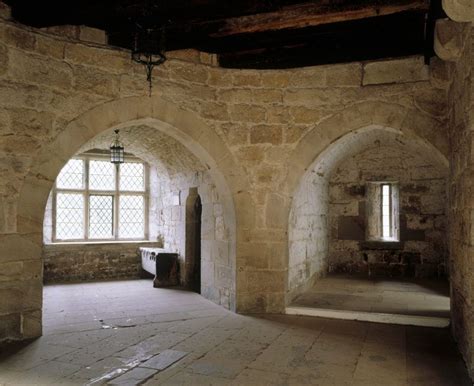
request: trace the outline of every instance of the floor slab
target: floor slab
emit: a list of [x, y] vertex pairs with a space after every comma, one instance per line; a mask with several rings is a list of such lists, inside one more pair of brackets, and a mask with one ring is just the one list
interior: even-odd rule
[[447, 329], [436, 329], [284, 315], [238, 315], [225, 310], [196, 294], [178, 290], [153, 288], [150, 281], [138, 280], [83, 284], [46, 286], [44, 294], [45, 335], [30, 344], [13, 347], [0, 355], [0, 385], [101, 385], [106, 384], [185, 385], [189, 384], [224, 385], [379, 385], [471, 385], [466, 370]]
[[367, 321], [384, 323], [414, 325], [433, 327], [445, 327], [449, 325], [450, 315], [449, 284], [443, 280], [414, 280], [373, 278], [343, 275], [330, 275], [318, 280], [312, 288], [300, 295], [287, 308], [287, 314], [297, 315], [316, 316], [330, 318]]

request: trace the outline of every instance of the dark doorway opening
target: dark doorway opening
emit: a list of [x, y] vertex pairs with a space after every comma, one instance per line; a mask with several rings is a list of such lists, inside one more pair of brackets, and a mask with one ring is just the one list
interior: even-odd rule
[[186, 206], [186, 276], [185, 281], [188, 288], [197, 293], [201, 293], [201, 227], [202, 207], [201, 198], [197, 192], [197, 188], [191, 188], [187, 199]]

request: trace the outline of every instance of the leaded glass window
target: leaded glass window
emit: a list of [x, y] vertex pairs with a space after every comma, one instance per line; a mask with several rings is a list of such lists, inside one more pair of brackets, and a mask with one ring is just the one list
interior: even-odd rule
[[92, 239], [108, 239], [113, 237], [113, 205], [114, 197], [111, 195], [89, 195], [89, 237]]
[[72, 159], [63, 167], [57, 178], [54, 193], [54, 241], [106, 240], [142, 240], [147, 238], [147, 182], [146, 165], [138, 160], [132, 160], [119, 165], [111, 164], [108, 159], [87, 155]]
[[133, 163], [129, 162], [121, 165], [120, 170], [120, 190], [125, 191], [144, 191], [145, 185], [144, 176], [145, 176], [143, 163]]
[[84, 185], [84, 161], [80, 159], [72, 159], [64, 166], [59, 175], [56, 183], [58, 188], [67, 189], [83, 189]]
[[56, 200], [56, 235], [58, 239], [84, 239], [84, 196], [79, 193], [57, 193]]
[[143, 238], [144, 232], [144, 197], [139, 195], [120, 195], [119, 218], [119, 226], [121, 234], [121, 237], [128, 238]]
[[109, 161], [105, 160], [89, 160], [89, 189], [94, 190], [115, 190], [115, 165]]

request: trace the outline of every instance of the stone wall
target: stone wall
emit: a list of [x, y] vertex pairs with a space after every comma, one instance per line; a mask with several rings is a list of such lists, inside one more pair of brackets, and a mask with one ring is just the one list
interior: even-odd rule
[[44, 270], [43, 279], [45, 284], [56, 283], [117, 279], [137, 279], [143, 277], [139, 247], [143, 246], [156, 247], [161, 246], [156, 243], [130, 243], [68, 244], [53, 244], [45, 245], [43, 249], [43, 254]]
[[[5, 274], [1, 289], [1, 298], [15, 298], [15, 303], [0, 306], [0, 318], [8, 327], [1, 337], [26, 337], [39, 335], [41, 326], [41, 256], [44, 209], [50, 189], [62, 165], [92, 138], [114, 127], [129, 128], [146, 123], [180, 143], [192, 153], [213, 179], [209, 197], [218, 196], [203, 205], [203, 220], [212, 211], [218, 215], [202, 229], [214, 230], [213, 257], [223, 260], [214, 268], [213, 279], [219, 289], [219, 301], [226, 303], [228, 293], [230, 308], [244, 312], [282, 312], [289, 287], [289, 250], [288, 246], [289, 214], [300, 183], [316, 158], [337, 140], [371, 125], [395, 129], [401, 137], [416, 138], [429, 145], [430, 153], [447, 156], [449, 151], [446, 129], [449, 75], [444, 74], [436, 60], [430, 67], [424, 65], [422, 57], [277, 71], [231, 70], [214, 67], [212, 57], [193, 51], [170, 53], [168, 61], [154, 71], [153, 95], [149, 98], [144, 68], [130, 62], [129, 52], [74, 39], [75, 35], [53, 35], [2, 20], [0, 27], [0, 198], [0, 267]], [[137, 156], [144, 158], [149, 152], [145, 144]], [[149, 136], [140, 139], [148, 143]], [[223, 243], [218, 242], [225, 233]]]
[[327, 257], [329, 249], [328, 225], [329, 211], [328, 182], [326, 178], [317, 173], [313, 173], [304, 180], [294, 198], [298, 205], [293, 206], [290, 214], [289, 229], [289, 248], [290, 262], [289, 267], [288, 300], [292, 298], [312, 285], [314, 281], [328, 272], [328, 264]]
[[187, 265], [186, 246], [186, 240], [189, 236], [186, 227], [186, 211], [192, 209], [186, 206], [187, 199], [192, 188], [196, 188], [202, 202], [201, 227], [201, 294], [207, 298], [227, 308], [233, 308], [231, 292], [233, 292], [231, 284], [233, 280], [229, 251], [229, 240], [223, 214], [223, 207], [217, 189], [208, 173], [204, 172], [196, 172], [189, 175], [182, 174], [172, 180], [172, 186], [167, 188], [162, 183], [161, 197], [158, 206], [158, 231], [164, 242], [164, 248], [179, 253], [180, 267], [180, 275], [182, 284], [187, 285], [186, 278]]
[[[426, 142], [385, 126], [381, 125], [370, 125], [353, 131], [337, 138], [322, 151], [305, 171], [294, 196], [290, 212], [289, 231], [289, 284], [286, 298], [288, 302], [311, 285], [320, 277], [327, 274], [329, 265], [329, 236], [332, 231], [328, 220], [331, 214], [329, 188], [332, 176], [337, 174], [337, 168], [368, 149], [375, 149], [381, 146], [401, 150], [400, 155], [405, 151], [413, 158], [413, 154], [423, 154], [424, 160], [424, 165], [437, 165], [436, 169], [445, 171], [447, 167], [447, 160], [443, 155]], [[348, 215], [359, 216], [359, 205], [355, 200], [348, 207]], [[339, 209], [333, 205], [332, 211], [336, 213]], [[366, 196], [360, 192], [354, 192], [361, 196]], [[321, 137], [315, 136], [315, 141]]]
[[472, 97], [471, 73], [474, 66], [474, 58], [472, 47], [474, 40], [471, 36], [464, 36], [461, 40], [465, 42], [459, 60], [446, 66], [452, 81], [449, 90], [449, 128], [451, 148], [449, 194], [450, 203], [448, 217], [450, 231], [449, 238], [449, 250], [450, 254], [452, 329], [472, 377], [474, 373], [474, 362], [473, 357], [474, 343], [474, 318], [472, 305], [473, 297], [472, 279], [473, 271], [473, 214], [472, 145], [473, 115], [474, 109]]
[[[432, 277], [444, 276], [446, 270], [447, 250], [445, 207], [447, 202], [446, 191], [446, 181], [447, 171], [431, 163], [423, 154], [411, 153], [401, 145], [397, 147], [387, 147], [380, 144], [342, 162], [333, 173], [330, 179], [329, 196], [329, 272], [359, 273], [379, 276]], [[399, 193], [399, 243], [367, 242], [367, 182], [388, 181], [397, 182]]]

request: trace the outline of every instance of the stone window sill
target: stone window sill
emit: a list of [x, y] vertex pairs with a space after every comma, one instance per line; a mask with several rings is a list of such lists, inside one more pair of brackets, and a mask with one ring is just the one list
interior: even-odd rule
[[131, 244], [135, 244], [139, 245], [144, 244], [161, 244], [157, 241], [143, 240], [129, 240], [131, 241], [123, 240], [118, 240], [116, 241], [85, 241], [63, 242], [59, 242], [45, 243], [44, 245], [48, 247], [61, 246], [80, 246], [85, 245], [83, 246], [92, 245], [110, 245]]

